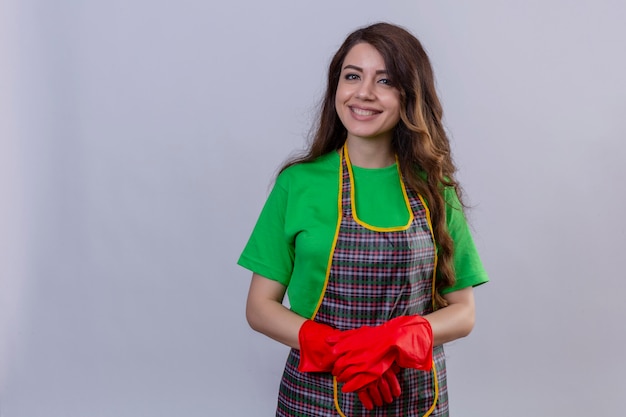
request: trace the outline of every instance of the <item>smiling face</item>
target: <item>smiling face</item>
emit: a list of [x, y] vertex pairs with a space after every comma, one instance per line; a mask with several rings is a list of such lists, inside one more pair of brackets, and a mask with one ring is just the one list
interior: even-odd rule
[[383, 57], [373, 46], [367, 43], [358, 43], [350, 50], [344, 59], [335, 97], [335, 107], [339, 118], [348, 132], [348, 141], [364, 139], [369, 140], [382, 140], [391, 142], [393, 129], [400, 119], [400, 93], [389, 78]]

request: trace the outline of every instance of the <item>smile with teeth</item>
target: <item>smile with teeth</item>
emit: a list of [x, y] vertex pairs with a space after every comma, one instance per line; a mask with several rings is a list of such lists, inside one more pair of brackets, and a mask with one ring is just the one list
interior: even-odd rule
[[351, 111], [356, 114], [362, 116], [371, 116], [376, 114], [379, 113], [378, 111], [370, 110], [363, 109], [354, 107], [350, 107]]

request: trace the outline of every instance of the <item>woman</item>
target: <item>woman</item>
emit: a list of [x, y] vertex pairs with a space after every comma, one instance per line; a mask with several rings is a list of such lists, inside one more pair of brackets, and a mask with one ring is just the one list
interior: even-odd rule
[[[247, 300], [247, 318], [252, 328], [291, 347], [280, 388], [276, 416], [448, 416], [445, 362], [442, 344], [468, 335], [474, 326], [473, 287], [488, 281], [465, 221], [447, 136], [442, 125], [442, 110], [436, 94], [430, 61], [418, 40], [403, 28], [381, 22], [358, 30], [349, 35], [332, 59], [328, 74], [328, 85], [314, 139], [306, 154], [283, 167], [238, 264], [254, 272]], [[289, 297], [290, 309], [281, 304], [286, 291]]]

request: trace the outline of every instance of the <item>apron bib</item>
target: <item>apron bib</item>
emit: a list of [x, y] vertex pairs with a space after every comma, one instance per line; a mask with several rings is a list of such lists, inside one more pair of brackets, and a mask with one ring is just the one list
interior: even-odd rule
[[[401, 184], [410, 217], [406, 225], [386, 228], [371, 226], [360, 220], [356, 212], [354, 182], [349, 157], [345, 145], [341, 152], [339, 204], [341, 208], [341, 217], [331, 253], [326, 285], [313, 320], [345, 331], [363, 326], [378, 326], [395, 317], [410, 315], [425, 315], [433, 311], [434, 272], [436, 265], [436, 252], [427, 209], [422, 199], [411, 190], [407, 190], [401, 178]], [[302, 373], [298, 371], [299, 350], [291, 349], [280, 386], [276, 417], [305, 416], [379, 417], [386, 416], [419, 417], [426, 416], [439, 417], [448, 415], [445, 361], [442, 346], [435, 346], [433, 354], [433, 371], [427, 372], [411, 369], [402, 369], [398, 375], [403, 394], [391, 403], [369, 410], [364, 407], [355, 393], [341, 393], [341, 386], [330, 373]]]

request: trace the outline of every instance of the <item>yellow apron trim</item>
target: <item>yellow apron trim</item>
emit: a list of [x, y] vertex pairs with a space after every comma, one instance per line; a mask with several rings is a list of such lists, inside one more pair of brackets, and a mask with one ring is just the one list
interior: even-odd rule
[[420, 200], [425, 209], [426, 217], [427, 222], [433, 243], [434, 247], [433, 275], [432, 280], [432, 292], [431, 290], [432, 298], [432, 306], [434, 312], [436, 309], [435, 297], [436, 285], [436, 274], [438, 263], [438, 259], [437, 248], [433, 230], [431, 217], [429, 209], [424, 200], [422, 196], [418, 194]]
[[434, 400], [432, 405], [429, 410], [425, 413], [423, 417], [427, 417], [430, 416], [435, 409], [437, 402], [439, 394], [438, 378], [435, 363], [433, 359], [432, 370], [434, 385]]
[[322, 303], [328, 283], [329, 278], [332, 264], [332, 261], [338, 238], [341, 223], [343, 215], [342, 204], [342, 194], [343, 172], [343, 167], [340, 162], [339, 170], [338, 211], [336, 228], [328, 259], [326, 272], [323, 286], [320, 297], [315, 308], [311, 318], [312, 319], [316, 316]]
[[[424, 207], [425, 208], [426, 218], [428, 224], [432, 239], [434, 247], [434, 259], [432, 283], [431, 299], [433, 311], [435, 311], [436, 307], [435, 299], [436, 283], [436, 274], [438, 259], [436, 243], [433, 230], [431, 217], [429, 209], [424, 200], [422, 196], [418, 194], [418, 196]], [[432, 370], [434, 385], [434, 401], [431, 407], [423, 417], [427, 417], [431, 415], [435, 408], [437, 404], [439, 394], [439, 390], [438, 379], [435, 363], [433, 359]]]
[[333, 376], [333, 390], [334, 402], [336, 410], [341, 417], [346, 417], [346, 416], [342, 411], [339, 404], [338, 393], [338, 386], [337, 382], [336, 377]]
[[414, 219], [413, 212], [411, 208], [406, 189], [400, 170], [399, 164], [396, 155], [396, 165], [398, 170], [400, 182], [404, 200], [409, 214], [409, 218], [407, 224], [399, 226], [387, 227], [380, 227], [371, 225], [361, 220], [358, 216], [356, 208], [355, 185], [352, 167], [347, 149], [347, 145], [343, 145], [342, 152], [345, 158], [349, 174], [351, 189], [351, 207], [354, 220], [360, 225], [367, 229], [379, 232], [390, 232], [407, 230], [410, 226]]

